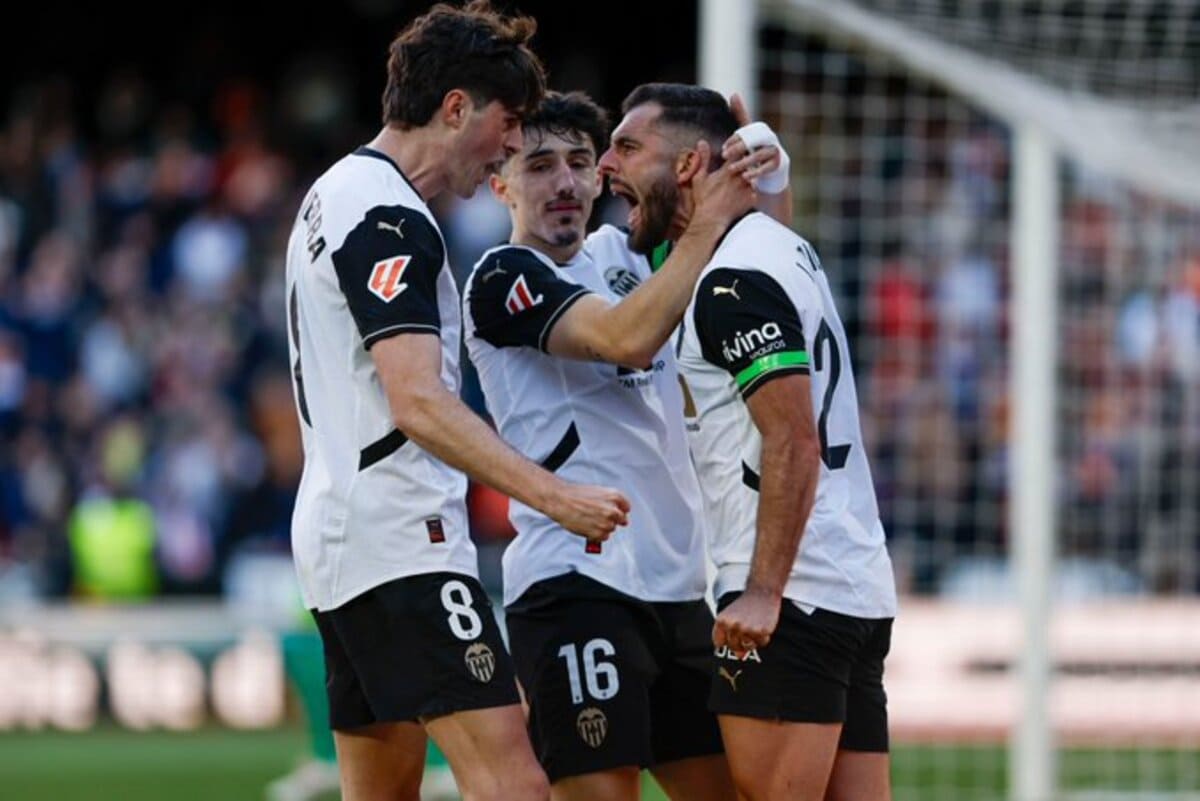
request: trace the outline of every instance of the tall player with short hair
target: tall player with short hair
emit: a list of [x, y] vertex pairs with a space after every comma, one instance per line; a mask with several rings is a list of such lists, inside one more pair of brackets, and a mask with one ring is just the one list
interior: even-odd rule
[[585, 549], [545, 515], [517, 502], [509, 512], [518, 534], [504, 555], [506, 619], [517, 670], [529, 701], [531, 735], [557, 800], [621, 801], [637, 798], [639, 767], [649, 767], [671, 797], [683, 801], [732, 800], [734, 793], [714, 716], [706, 710], [712, 614], [704, 600], [705, 574], [699, 491], [687, 452], [681, 392], [669, 339], [690, 296], [692, 284], [724, 229], [754, 202], [748, 179], [772, 165], [772, 153], [758, 153], [710, 175], [704, 146], [678, 162], [678, 174], [703, 200], [657, 275], [649, 261], [631, 250], [625, 232], [606, 224], [585, 239], [586, 222], [601, 186], [595, 163], [607, 137], [607, 116], [583, 94], [550, 95], [525, 122], [525, 144], [492, 179], [492, 189], [509, 207], [513, 222], [511, 243], [491, 250], [477, 263], [464, 292], [464, 328], [469, 351], [500, 433], [520, 450], [570, 479], [615, 485], [634, 500], [628, 531], [601, 546]]
[[417, 800], [428, 732], [445, 753], [466, 800], [545, 799], [549, 789], [528, 742], [513, 672], [488, 600], [478, 581], [476, 552], [468, 537], [464, 471], [552, 517], [564, 528], [598, 543], [625, 521], [629, 503], [615, 490], [569, 484], [514, 452], [457, 398], [460, 304], [440, 233], [426, 202], [445, 191], [468, 197], [496, 166], [522, 146], [521, 115], [535, 106], [545, 89], [542, 66], [526, 45], [536, 26], [529, 17], [503, 18], [481, 0], [462, 8], [439, 5], [414, 21], [391, 42], [381, 130], [370, 144], [341, 159], [316, 181], [305, 197], [288, 245], [287, 282], [290, 347], [306, 462], [293, 519], [293, 545], [303, 597], [317, 620], [324, 646], [331, 720], [346, 801]]
[[[745, 799], [882, 801], [890, 796], [886, 704], [882, 676], [896, 604], [893, 576], [859, 425], [856, 395], [846, 339], [825, 274], [810, 244], [761, 212], [739, 219], [723, 237], [701, 275], [683, 321], [678, 361], [689, 391], [689, 437], [704, 499], [719, 610], [715, 627], [711, 708], [717, 712], [738, 792]], [[632, 242], [648, 246], [682, 232], [696, 204], [689, 187], [675, 179], [674, 166], [697, 137], [720, 144], [736, 127], [732, 118], [699, 112], [725, 105], [719, 95], [696, 87], [652, 83], [635, 89], [623, 104], [625, 115], [599, 164], [614, 190], [634, 203]], [[675, 147], [657, 148], [665, 138]]]

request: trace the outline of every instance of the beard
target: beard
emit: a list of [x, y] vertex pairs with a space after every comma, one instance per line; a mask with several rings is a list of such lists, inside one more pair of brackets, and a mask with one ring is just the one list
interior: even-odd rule
[[640, 215], [639, 225], [630, 232], [629, 245], [632, 250], [643, 255], [648, 255], [666, 239], [679, 201], [679, 188], [672, 175], [664, 175], [654, 181], [646, 192], [639, 205]]
[[552, 234], [550, 239], [556, 247], [566, 247], [576, 244], [582, 238], [580, 232], [572, 229], [563, 229]]

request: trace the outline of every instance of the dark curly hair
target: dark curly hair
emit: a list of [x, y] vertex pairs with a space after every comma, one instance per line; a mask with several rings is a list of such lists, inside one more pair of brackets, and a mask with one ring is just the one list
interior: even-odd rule
[[468, 92], [475, 103], [482, 106], [496, 99], [507, 109], [524, 113], [534, 108], [545, 93], [545, 73], [541, 62], [527, 44], [536, 31], [536, 20], [527, 16], [503, 17], [491, 7], [489, 0], [474, 0], [462, 8], [440, 3], [410, 23], [390, 44], [387, 67], [388, 81], [382, 97], [383, 122], [405, 129], [422, 126], [428, 123], [448, 92], [457, 88]]
[[656, 103], [663, 109], [658, 119], [658, 123], [687, 130], [708, 140], [712, 147], [713, 156], [710, 162], [710, 169], [715, 169], [721, 164], [720, 153], [721, 146], [739, 127], [727, 100], [719, 93], [713, 90], [698, 86], [668, 83], [648, 83], [637, 87], [627, 96], [622, 105], [623, 114], [646, 103]]
[[585, 93], [577, 91], [563, 93], [551, 91], [547, 93], [535, 109], [523, 119], [524, 134], [529, 138], [548, 134], [572, 140], [590, 139], [597, 157], [606, 150], [610, 126], [608, 114]]

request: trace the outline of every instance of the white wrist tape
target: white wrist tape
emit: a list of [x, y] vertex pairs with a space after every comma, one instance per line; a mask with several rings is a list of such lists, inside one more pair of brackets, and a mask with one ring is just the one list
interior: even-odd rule
[[757, 121], [740, 128], [734, 133], [739, 137], [750, 151], [763, 147], [770, 146], [777, 148], [780, 155], [780, 164], [776, 169], [755, 179], [753, 183], [755, 190], [767, 194], [778, 194], [787, 189], [790, 179], [790, 158], [774, 131], [765, 122]]

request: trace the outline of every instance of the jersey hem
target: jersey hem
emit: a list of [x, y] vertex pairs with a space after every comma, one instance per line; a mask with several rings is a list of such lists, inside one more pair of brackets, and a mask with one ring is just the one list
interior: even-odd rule
[[479, 580], [477, 565], [447, 564], [433, 567], [411, 570], [401, 570], [384, 576], [380, 576], [354, 585], [350, 588], [332, 594], [328, 603], [323, 605], [319, 603], [309, 607], [320, 612], [332, 611], [342, 607], [368, 591], [394, 580], [444, 572], [461, 574]]
[[676, 595], [644, 596], [624, 586], [618, 586], [609, 577], [598, 575], [594, 572], [572, 565], [561, 565], [546, 568], [531, 574], [521, 582], [510, 585], [507, 574], [504, 582], [505, 586], [503, 603], [506, 608], [517, 602], [524, 593], [536, 583], [571, 573], [577, 573], [599, 583], [612, 590], [641, 602], [660, 603], [686, 602], [706, 599], [703, 587], [694, 594], [680, 593]]
[[[897, 602], [893, 600], [877, 605], [857, 605], [816, 595], [805, 589], [804, 584], [810, 584], [793, 575], [785, 585], [783, 597], [796, 603], [805, 604], [829, 611], [862, 619], [875, 620], [894, 618], [897, 614]], [[719, 600], [721, 596], [733, 592], [741, 592], [745, 590], [750, 570], [749, 564], [741, 563], [719, 567], [714, 582], [714, 600]]]

